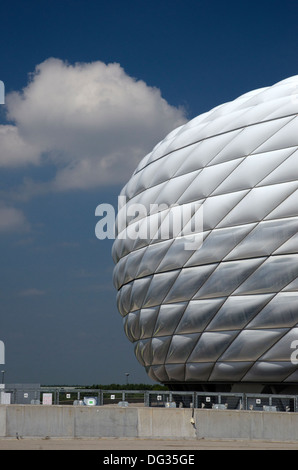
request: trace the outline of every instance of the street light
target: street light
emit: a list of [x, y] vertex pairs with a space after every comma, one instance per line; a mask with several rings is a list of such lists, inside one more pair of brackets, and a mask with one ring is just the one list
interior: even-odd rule
[[2, 375], [2, 382], [0, 383], [4, 384], [4, 378], [5, 370], [3, 370], [1, 371]]
[[129, 373], [125, 373], [126, 379], [126, 383], [128, 386], [128, 378], [130, 374]]

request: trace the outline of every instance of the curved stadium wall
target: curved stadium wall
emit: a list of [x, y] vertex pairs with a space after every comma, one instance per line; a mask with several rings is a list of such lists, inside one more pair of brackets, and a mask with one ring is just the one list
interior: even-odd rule
[[[258, 385], [264, 390], [285, 391], [298, 384], [298, 365], [291, 359], [296, 339], [298, 343], [298, 76], [281, 81], [270, 87], [252, 91], [199, 116], [172, 132], [144, 158], [121, 193], [122, 206], [118, 215], [118, 235], [111, 251], [115, 262], [114, 283], [118, 291], [116, 303], [123, 318], [126, 335], [135, 346], [136, 357], [153, 380], [169, 385], [172, 389], [223, 390], [248, 389], [251, 384]], [[159, 236], [173, 210], [190, 208], [179, 230], [173, 229], [167, 238]], [[130, 236], [141, 232], [144, 225], [156, 228], [147, 237]], [[138, 218], [128, 217], [137, 204], [145, 208]], [[201, 227], [193, 231], [193, 222], [200, 211]]]

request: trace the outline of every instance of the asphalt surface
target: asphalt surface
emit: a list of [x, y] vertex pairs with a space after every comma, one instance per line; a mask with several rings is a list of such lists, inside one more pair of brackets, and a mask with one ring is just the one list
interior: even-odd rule
[[0, 450], [99, 450], [117, 451], [121, 450], [130, 451], [138, 450], [145, 451], [147, 450], [154, 451], [158, 450], [172, 452], [176, 450], [180, 452], [186, 450], [196, 451], [205, 450], [298, 450], [298, 442], [283, 442], [235, 440], [211, 440], [203, 439], [177, 440], [155, 439], [136, 439], [114, 438], [79, 438], [75, 439], [55, 438], [0, 438]]

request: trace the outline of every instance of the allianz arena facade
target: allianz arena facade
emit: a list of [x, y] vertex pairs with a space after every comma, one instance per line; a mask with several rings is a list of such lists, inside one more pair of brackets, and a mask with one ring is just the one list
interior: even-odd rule
[[[271, 86], [250, 92], [197, 117], [172, 132], [144, 158], [121, 193], [123, 203], [118, 215], [118, 235], [111, 251], [115, 262], [114, 283], [118, 291], [116, 303], [123, 318], [125, 333], [134, 345], [136, 357], [153, 380], [166, 384], [173, 390], [240, 391], [256, 387], [261, 391], [285, 392], [298, 390], [298, 367], [297, 363], [298, 337], [298, 75]], [[158, 235], [174, 207], [185, 208], [195, 203], [203, 212], [201, 229], [195, 232], [189, 228], [197, 209], [192, 211], [180, 230], [174, 230], [166, 240]], [[142, 224], [151, 225], [154, 221], [156, 230], [146, 237], [130, 236], [141, 232]], [[147, 210], [134, 218], [127, 215], [138, 204]], [[188, 240], [199, 242], [185, 248]]]

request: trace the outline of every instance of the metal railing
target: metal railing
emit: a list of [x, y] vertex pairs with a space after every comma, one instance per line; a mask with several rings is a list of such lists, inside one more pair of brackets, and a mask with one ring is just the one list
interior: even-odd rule
[[133, 404], [137, 406], [158, 407], [192, 408], [203, 409], [243, 410], [260, 411], [298, 412], [298, 396], [294, 395], [255, 394], [249, 393], [236, 393], [165, 391], [123, 390], [107, 390], [72, 387], [42, 387], [38, 388], [6, 388], [0, 390], [1, 404], [32, 404], [36, 405], [40, 404], [67, 405], [94, 405], [98, 406], [111, 405], [119, 405], [124, 406]]
[[147, 406], [156, 406], [163, 407], [170, 403], [176, 407], [190, 408], [193, 407], [201, 409], [216, 409], [266, 411], [298, 412], [298, 397], [291, 395], [274, 395], [256, 394], [234, 393], [202, 392], [161, 392], [149, 391], [145, 402]]
[[245, 409], [250, 410], [280, 411], [293, 412], [298, 412], [298, 396], [280, 395], [265, 395], [245, 394]]
[[196, 395], [196, 408], [217, 409], [244, 409], [243, 402], [244, 404], [244, 398], [243, 394], [235, 393], [236, 394], [230, 393], [222, 393], [224, 394], [219, 393], [197, 392]]
[[187, 408], [194, 407], [195, 401], [195, 392], [176, 392], [170, 391], [166, 392], [162, 391], [148, 391], [144, 393], [146, 394], [145, 402], [146, 406], [153, 407], [164, 407], [170, 403], [176, 406], [174, 407]]

